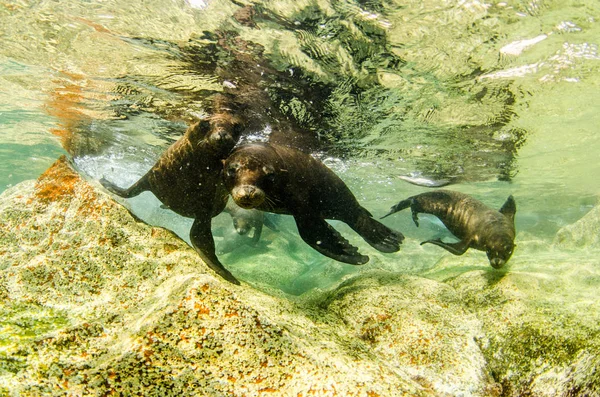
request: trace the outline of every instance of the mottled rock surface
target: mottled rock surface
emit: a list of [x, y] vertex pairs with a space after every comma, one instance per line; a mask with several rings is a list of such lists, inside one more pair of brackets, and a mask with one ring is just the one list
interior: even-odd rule
[[481, 265], [481, 257], [472, 252], [462, 257], [446, 256], [423, 277], [385, 271], [369, 271], [343, 281], [336, 289], [292, 298], [276, 291], [262, 292], [248, 285], [232, 286], [214, 275], [185, 243], [168, 231], [139, 222], [93, 183], [83, 180], [62, 158], [37, 181], [23, 183], [0, 195], [0, 395], [39, 396], [43, 395], [244, 396], [553, 396], [600, 396], [600, 305], [598, 296], [600, 273], [597, 256], [566, 254], [533, 241], [518, 241], [520, 249], [502, 273]]

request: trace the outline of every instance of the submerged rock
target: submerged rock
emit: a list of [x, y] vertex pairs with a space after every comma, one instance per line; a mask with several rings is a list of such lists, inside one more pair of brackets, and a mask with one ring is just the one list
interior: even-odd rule
[[2, 302], [0, 373], [0, 394], [9, 392], [21, 395], [152, 395], [321, 395], [432, 395], [401, 370], [383, 365], [364, 353], [351, 351], [341, 343], [330, 328], [317, 325], [287, 300], [272, 297], [247, 287], [233, 287], [211, 274], [195, 252], [172, 233], [137, 221], [123, 207], [82, 179], [61, 159], [37, 181], [24, 183], [4, 193], [0, 201], [0, 290]]
[[193, 250], [171, 232], [139, 222], [93, 183], [85, 182], [62, 158], [37, 181], [24, 182], [0, 195], [0, 395], [82, 395], [347, 396], [503, 396], [600, 395], [600, 325], [596, 280], [600, 280], [598, 266], [585, 266], [586, 274], [566, 270], [574, 258], [547, 254], [541, 259], [518, 251], [507, 273], [474, 264], [476, 256], [446, 257], [424, 277], [379, 271], [364, 272], [341, 283], [336, 289], [292, 298], [276, 292], [267, 294], [245, 284], [236, 287], [213, 275]]
[[557, 246], [565, 248], [576, 248], [591, 247], [600, 248], [600, 205], [597, 205], [576, 223], [563, 227], [557, 234], [554, 242]]

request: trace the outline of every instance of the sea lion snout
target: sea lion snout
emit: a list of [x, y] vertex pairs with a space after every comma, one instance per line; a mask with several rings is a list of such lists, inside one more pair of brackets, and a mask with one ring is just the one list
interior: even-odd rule
[[253, 185], [246, 185], [235, 186], [231, 193], [232, 197], [236, 203], [238, 205], [243, 208], [248, 209], [254, 208], [262, 204], [265, 199], [265, 194], [263, 190]]
[[234, 226], [235, 229], [238, 234], [243, 235], [247, 234], [250, 230], [252, 225], [243, 219], [238, 218], [234, 218], [233, 222]]
[[209, 142], [214, 145], [221, 146], [228, 146], [232, 147], [236, 144], [236, 140], [232, 133], [222, 128], [218, 128], [217, 130], [212, 132], [209, 136]]
[[506, 238], [500, 240], [497, 244], [492, 247], [488, 247], [486, 251], [487, 256], [490, 264], [493, 268], [498, 269], [504, 266], [505, 263], [509, 260], [512, 255], [514, 248], [514, 243]]
[[498, 269], [502, 267], [506, 262], [506, 261], [500, 258], [491, 258], [490, 261], [491, 266], [496, 269]]

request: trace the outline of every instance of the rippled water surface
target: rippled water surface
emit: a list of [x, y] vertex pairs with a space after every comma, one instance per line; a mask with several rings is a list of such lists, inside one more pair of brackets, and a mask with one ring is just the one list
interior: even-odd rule
[[[510, 193], [517, 199], [517, 242], [538, 239], [549, 245], [559, 229], [578, 220], [596, 204], [600, 188], [599, 136], [600, 70], [600, 3], [593, 1], [329, 1], [131, 1], [73, 1], [49, 2], [1, 1], [0, 28], [3, 34], [0, 49], [0, 190], [38, 175], [65, 152], [90, 179], [105, 177], [125, 187], [145, 173], [167, 146], [181, 136], [187, 124], [206, 114], [209, 99], [244, 73], [231, 67], [235, 53], [247, 54], [266, 71], [250, 83], [264, 92], [272, 107], [254, 109], [261, 123], [248, 139], [264, 139], [275, 123], [289, 119], [313, 139], [311, 149], [346, 181], [362, 204], [378, 217], [403, 198], [429, 189], [405, 182], [406, 176], [419, 183], [448, 182], [451, 188], [473, 195], [491, 206], [499, 208]], [[282, 216], [279, 233], [266, 230], [259, 246], [250, 248], [233, 232], [227, 215], [220, 215], [213, 228], [223, 263], [243, 280], [267, 282], [295, 295], [315, 287], [326, 287], [357, 268], [328, 260], [310, 249], [298, 237], [292, 220]], [[421, 248], [417, 242], [445, 232], [433, 218], [415, 229], [407, 212], [386, 219], [387, 224], [402, 230], [408, 238], [401, 254], [387, 255], [376, 253], [343, 224], [338, 229], [372, 259], [367, 266], [399, 271], [422, 271], [433, 267], [446, 253], [436, 247]], [[125, 203], [144, 220], [171, 228], [185, 238], [190, 222], [167, 211], [148, 192]], [[533, 255], [523, 243], [511, 262]], [[265, 263], [269, 263], [279, 276], [265, 280]], [[488, 267], [484, 253], [472, 254]]]

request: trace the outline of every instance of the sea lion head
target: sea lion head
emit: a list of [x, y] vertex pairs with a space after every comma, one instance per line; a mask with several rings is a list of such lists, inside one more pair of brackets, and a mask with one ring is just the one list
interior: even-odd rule
[[512, 237], [506, 234], [499, 235], [493, 236], [487, 241], [486, 248], [486, 253], [489, 260], [491, 266], [497, 269], [501, 268], [511, 257], [515, 247], [514, 241]]
[[516, 246], [514, 243], [515, 235], [515, 224], [516, 204], [513, 196], [511, 194], [498, 212], [502, 215], [501, 220], [488, 229], [490, 233], [486, 239], [486, 252], [491, 266], [497, 269], [501, 268], [511, 257]]
[[259, 222], [262, 222], [261, 215], [260, 211], [254, 210], [248, 210], [240, 207], [234, 203], [229, 200], [224, 211], [230, 214], [233, 224], [234, 228], [238, 234], [243, 235], [248, 234], [253, 227]]
[[243, 122], [239, 117], [226, 113], [212, 115], [208, 120], [204, 120], [198, 124], [196, 128], [200, 131], [197, 135], [204, 138], [209, 145], [215, 150], [220, 153], [229, 153], [237, 143], [245, 126]]
[[241, 146], [232, 153], [224, 163], [224, 181], [227, 188], [230, 192], [233, 199], [237, 205], [245, 209], [255, 208], [261, 205], [267, 198], [267, 192], [271, 190], [276, 181], [279, 168], [277, 164], [278, 157], [273, 150], [265, 145], [257, 144], [249, 144]]
[[252, 225], [246, 218], [240, 217], [234, 217], [233, 220], [234, 227], [237, 233], [241, 235], [249, 234], [247, 233], [252, 229]]

